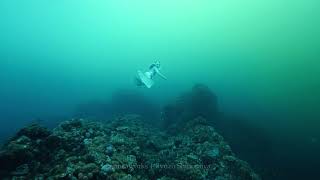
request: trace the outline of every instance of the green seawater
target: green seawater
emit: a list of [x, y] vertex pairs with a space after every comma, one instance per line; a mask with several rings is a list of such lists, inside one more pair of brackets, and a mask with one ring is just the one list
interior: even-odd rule
[[[320, 1], [316, 0], [192, 0], [96, 0], [92, 1], [80, 0], [30, 0], [26, 1], [8, 0], [0, 0], [0, 116], [1, 122], [0, 131], [11, 131], [22, 126], [32, 119], [54, 116], [63, 116], [71, 112], [76, 104], [94, 99], [106, 99], [115, 91], [122, 88], [137, 89], [156, 102], [165, 103], [181, 93], [190, 89], [194, 83], [200, 82], [208, 85], [218, 95], [220, 107], [223, 112], [242, 115], [254, 125], [264, 128], [273, 137], [283, 136], [293, 141], [298, 137], [302, 141], [316, 143], [320, 135], [320, 10]], [[163, 74], [167, 76], [168, 80], [157, 79], [154, 87], [150, 89], [136, 88], [132, 80], [138, 70], [145, 70], [156, 60], [161, 61]]]

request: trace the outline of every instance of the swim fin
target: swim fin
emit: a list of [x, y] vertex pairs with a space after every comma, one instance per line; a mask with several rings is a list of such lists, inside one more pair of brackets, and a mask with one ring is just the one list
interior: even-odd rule
[[138, 77], [141, 81], [147, 88], [151, 88], [153, 86], [154, 82], [154, 81], [146, 76], [142, 71], [138, 71]]

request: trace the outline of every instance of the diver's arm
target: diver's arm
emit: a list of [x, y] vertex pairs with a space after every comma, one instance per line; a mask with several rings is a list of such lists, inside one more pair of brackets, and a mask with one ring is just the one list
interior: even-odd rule
[[165, 76], [160, 72], [158, 68], [156, 68], [156, 71], [159, 76], [164, 79], [167, 80], [166, 76]]

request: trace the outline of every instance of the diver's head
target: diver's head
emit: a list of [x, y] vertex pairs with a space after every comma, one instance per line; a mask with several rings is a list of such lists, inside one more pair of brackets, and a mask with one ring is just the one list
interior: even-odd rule
[[161, 66], [159, 61], [157, 61], [154, 63], [157, 68], [161, 68], [159, 67]]

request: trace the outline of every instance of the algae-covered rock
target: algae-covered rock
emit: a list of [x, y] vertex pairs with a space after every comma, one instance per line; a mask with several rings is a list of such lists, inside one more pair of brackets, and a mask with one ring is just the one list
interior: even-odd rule
[[49, 150], [44, 143], [51, 132], [45, 128], [35, 124], [26, 127], [17, 132], [17, 134], [8, 141], [5, 145], [0, 152], [0, 178], [10, 175], [11, 176], [21, 176], [23, 175], [30, 176], [31, 172], [28, 170], [38, 166], [39, 166], [39, 163], [47, 160], [47, 154]]
[[18, 137], [25, 136], [33, 140], [39, 139], [43, 139], [49, 136], [51, 133], [48, 129], [38, 125], [39, 124], [33, 124], [29, 126], [26, 126], [28, 127], [22, 129], [16, 134], [16, 138]]
[[35, 126], [26, 128], [36, 130], [40, 133], [31, 133], [25, 129], [19, 133], [10, 141], [4, 147], [0, 153], [0, 167], [1, 179], [7, 178], [34, 179], [68, 179], [72, 180], [103, 179], [121, 179], [125, 180], [146, 179], [159, 179], [163, 180], [186, 179], [260, 179], [247, 163], [236, 158], [230, 147], [224, 140], [204, 118], [194, 118], [180, 124], [175, 135], [165, 133], [145, 122], [137, 115], [128, 115], [119, 117], [107, 124], [85, 120], [72, 120], [64, 122], [50, 132]]

